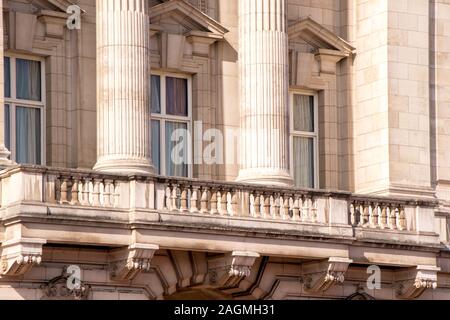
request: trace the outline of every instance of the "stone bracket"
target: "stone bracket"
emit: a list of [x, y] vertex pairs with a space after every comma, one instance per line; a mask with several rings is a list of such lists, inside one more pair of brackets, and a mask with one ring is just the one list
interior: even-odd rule
[[113, 250], [110, 255], [110, 265], [111, 279], [117, 281], [132, 280], [141, 272], [150, 270], [150, 264], [155, 252], [159, 249], [159, 245], [134, 243], [126, 248], [124, 248]]
[[209, 280], [211, 285], [217, 288], [223, 289], [236, 287], [240, 282], [243, 279], [251, 275], [251, 269], [255, 262], [260, 256], [257, 252], [233, 251], [232, 253], [226, 254], [219, 257], [215, 257], [209, 260], [208, 259], [209, 275]]
[[42, 247], [47, 241], [43, 239], [20, 238], [6, 241], [2, 243], [1, 249], [0, 276], [8, 276], [15, 277], [24, 275], [27, 272], [35, 265], [40, 265], [42, 258]]
[[437, 288], [437, 273], [441, 270], [439, 267], [433, 266], [420, 265], [415, 268], [411, 268], [404, 270], [397, 271], [395, 276], [396, 280], [396, 294], [398, 298], [405, 299], [413, 299], [417, 298], [423, 294], [425, 290], [429, 289], [433, 289], [433, 290]]
[[64, 35], [64, 28], [65, 30], [67, 20], [69, 16], [67, 13], [58, 12], [46, 10], [41, 10], [38, 15], [38, 20], [44, 24], [45, 28], [45, 33], [46, 37], [61, 39], [63, 39]]
[[345, 279], [345, 274], [349, 266], [354, 261], [348, 258], [332, 257], [327, 260], [315, 262], [311, 262], [303, 264], [302, 269], [304, 274], [303, 279], [303, 286], [305, 291], [313, 293], [319, 293], [327, 290], [334, 285], [343, 283]]

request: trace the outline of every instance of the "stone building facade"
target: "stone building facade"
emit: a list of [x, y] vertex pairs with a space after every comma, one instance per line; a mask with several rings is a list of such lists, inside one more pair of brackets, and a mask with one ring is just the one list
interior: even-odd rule
[[[450, 185], [450, 0], [1, 0], [0, 39], [0, 100], [0, 163], [0, 299], [450, 299], [450, 260], [449, 241]], [[174, 154], [184, 161], [175, 162]]]

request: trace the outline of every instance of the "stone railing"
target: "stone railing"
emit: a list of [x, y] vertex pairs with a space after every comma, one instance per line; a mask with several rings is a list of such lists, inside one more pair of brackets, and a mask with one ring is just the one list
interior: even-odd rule
[[51, 168], [34, 166], [18, 166], [1, 172], [1, 206], [5, 207], [20, 203], [44, 203], [48, 206], [87, 208], [91, 210], [100, 209], [121, 210], [156, 211], [162, 214], [186, 216], [206, 216], [219, 219], [240, 219], [272, 221], [309, 225], [328, 226], [338, 226], [363, 230], [393, 231], [403, 233], [434, 233], [434, 207], [436, 203], [432, 201], [415, 201], [400, 199], [355, 195], [348, 192], [334, 192], [319, 190], [258, 186], [248, 184], [155, 176], [133, 176], [102, 174], [94, 171]]

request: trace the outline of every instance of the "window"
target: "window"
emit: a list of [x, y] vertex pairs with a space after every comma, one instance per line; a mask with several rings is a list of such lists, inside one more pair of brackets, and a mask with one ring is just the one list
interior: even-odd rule
[[294, 178], [294, 182], [297, 187], [314, 188], [318, 187], [318, 160], [318, 123], [317, 100], [315, 95], [311, 94], [306, 94], [298, 92], [293, 92], [290, 97], [291, 103], [290, 127], [291, 129], [290, 148], [291, 152], [291, 167], [293, 171]]
[[17, 163], [26, 164], [36, 164], [41, 165], [45, 163], [44, 148], [44, 130], [45, 106], [43, 61], [32, 58], [5, 56], [4, 60], [5, 124], [5, 145], [11, 152], [11, 159]]
[[191, 176], [192, 141], [190, 140], [191, 124], [191, 78], [184, 76], [169, 74], [153, 74], [151, 77], [151, 109], [152, 157], [156, 172], [162, 175], [172, 176], [187, 177]]

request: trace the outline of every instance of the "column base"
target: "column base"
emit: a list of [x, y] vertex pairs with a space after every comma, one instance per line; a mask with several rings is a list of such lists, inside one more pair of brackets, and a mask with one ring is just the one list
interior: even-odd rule
[[287, 171], [283, 170], [266, 168], [255, 168], [251, 169], [244, 169], [240, 170], [238, 178], [237, 177], [236, 182], [255, 184], [261, 185], [272, 186], [280, 186], [284, 187], [289, 186], [293, 186], [293, 179], [291, 175]]
[[154, 172], [154, 168], [150, 161], [145, 159], [99, 159], [93, 169], [96, 171], [114, 174], [140, 175], [153, 174]]
[[11, 152], [4, 146], [6, 145], [0, 145], [0, 169], [4, 169], [8, 167], [10, 167], [16, 165], [16, 163], [8, 158], [11, 154]]

